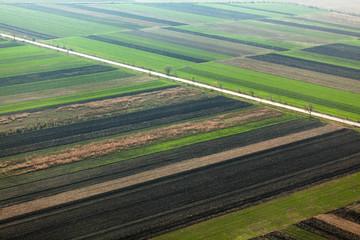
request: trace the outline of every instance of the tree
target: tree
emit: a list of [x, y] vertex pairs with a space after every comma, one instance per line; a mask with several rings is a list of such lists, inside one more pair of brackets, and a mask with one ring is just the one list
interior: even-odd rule
[[164, 68], [164, 70], [166, 74], [166, 75], [170, 75], [171, 71], [172, 71], [172, 67], [168, 66]]
[[305, 108], [308, 112], [311, 118], [311, 114], [313, 110], [313, 106], [312, 103], [309, 103], [305, 105]]
[[253, 97], [255, 93], [253, 90], [252, 91], [251, 89], [250, 93]]

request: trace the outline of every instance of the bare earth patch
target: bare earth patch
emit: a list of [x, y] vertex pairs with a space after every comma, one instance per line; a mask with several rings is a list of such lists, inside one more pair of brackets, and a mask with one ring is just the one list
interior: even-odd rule
[[59, 151], [44, 155], [39, 154], [20, 158], [14, 158], [8, 161], [1, 162], [2, 171], [0, 175], [18, 175], [39, 170], [48, 168], [53, 166], [65, 164], [85, 159], [98, 157], [118, 151], [132, 148], [141, 147], [157, 142], [167, 141], [193, 135], [240, 125], [246, 123], [258, 121], [262, 119], [279, 116], [283, 113], [271, 109], [263, 108], [258, 108], [245, 111], [225, 114], [201, 120], [183, 123], [161, 128], [115, 138], [92, 143], [80, 146], [66, 148]]

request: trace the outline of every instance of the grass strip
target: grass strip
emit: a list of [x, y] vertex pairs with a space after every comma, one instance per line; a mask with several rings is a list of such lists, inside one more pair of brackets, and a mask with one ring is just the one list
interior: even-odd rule
[[55, 105], [80, 101], [108, 96], [127, 93], [145, 90], [148, 89], [156, 88], [173, 85], [174, 84], [165, 81], [157, 80], [158, 81], [147, 82], [129, 86], [119, 87], [82, 93], [71, 95], [67, 95], [59, 97], [42, 99], [38, 100], [23, 102], [19, 103], [0, 106], [0, 114], [5, 113], [24, 110], [35, 108], [45, 107]]
[[283, 197], [255, 206], [248, 208], [222, 216], [179, 230], [154, 238], [155, 240], [170, 239], [174, 240], [179, 239], [183, 240], [190, 239], [219, 239], [223, 240], [230, 239], [247, 239], [258, 236], [287, 227], [292, 224], [319, 214], [338, 208], [346, 206], [356, 201], [360, 198], [360, 172], [352, 175], [335, 180]]

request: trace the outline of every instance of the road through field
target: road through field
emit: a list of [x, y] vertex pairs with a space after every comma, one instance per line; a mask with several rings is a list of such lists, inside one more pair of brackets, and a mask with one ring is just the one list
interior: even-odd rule
[[[6, 34], [0, 33], [0, 36], [5, 38], [14, 39], [18, 41], [22, 41], [27, 43], [41, 47], [50, 49], [85, 58], [125, 68], [133, 70], [151, 75], [169, 79], [190, 85], [206, 89], [220, 92], [234, 96], [244, 98], [253, 101], [259, 102], [263, 104], [274, 106], [282, 108], [304, 114], [310, 113], [304, 109], [284, 104], [262, 99], [260, 98], [247, 95], [224, 89], [201, 83], [195, 82], [188, 80], [160, 73], [145, 69], [140, 68], [109, 60], [85, 54], [81, 53], [60, 48], [46, 44], [32, 41], [25, 39], [16, 37]], [[360, 123], [358, 123], [340, 118], [316, 112], [312, 112], [312, 116], [321, 118], [333, 121], [352, 126], [356, 127], [360, 127]]]
[[292, 143], [336, 131], [341, 129], [341, 127], [333, 125], [327, 125], [320, 127], [304, 131], [246, 146], [210, 155], [203, 157], [195, 158], [172, 164], [152, 170], [109, 181], [73, 190], [23, 203], [10, 206], [3, 208], [0, 220], [4, 220], [13, 217], [48, 208], [89, 197], [137, 184], [139, 184], [156, 179], [161, 178], [213, 164], [219, 163], [233, 158], [247, 155]]

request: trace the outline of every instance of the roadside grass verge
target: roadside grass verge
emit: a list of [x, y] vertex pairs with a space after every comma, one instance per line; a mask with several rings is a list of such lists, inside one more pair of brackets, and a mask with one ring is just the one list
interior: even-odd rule
[[254, 95], [263, 98], [278, 101], [303, 108], [305, 104], [312, 103], [314, 106], [314, 111], [327, 113], [333, 115], [356, 120], [360, 120], [359, 108], [358, 104], [360, 100], [360, 95], [358, 94], [322, 86], [299, 81], [239, 68], [211, 62], [212, 63], [204, 63], [189, 67], [177, 69], [176, 72], [179, 77], [190, 79], [194, 78], [194, 80], [219, 87], [221, 83], [222, 88]]
[[76, 94], [74, 95], [67, 95], [53, 98], [49, 98], [43, 99], [12, 104], [0, 106], [0, 114], [5, 113], [26, 110], [34, 108], [46, 107], [48, 106], [62, 104], [91, 99], [108, 96], [139, 91], [167, 86], [174, 85], [174, 84], [160, 80], [155, 81], [143, 83], [127, 86], [107, 89]]
[[[298, 192], [258, 205], [225, 215], [182, 229], [152, 239], [158, 240], [167, 239], [177, 240], [210, 239], [216, 240], [237, 239], [241, 240], [256, 237], [267, 233], [285, 228], [297, 222], [331, 210], [346, 206], [360, 199], [359, 183], [360, 181], [360, 172], [352, 175], [338, 179]], [[289, 231], [294, 231], [290, 227]]]

